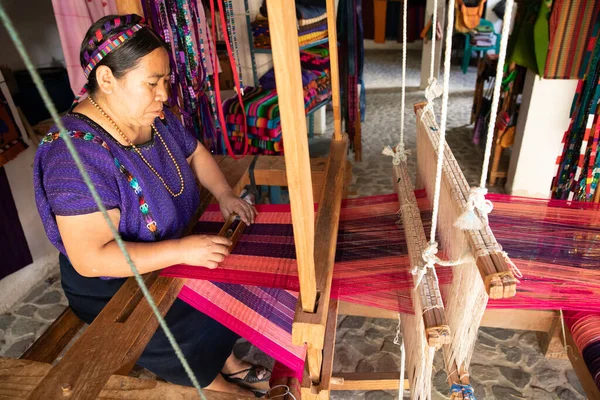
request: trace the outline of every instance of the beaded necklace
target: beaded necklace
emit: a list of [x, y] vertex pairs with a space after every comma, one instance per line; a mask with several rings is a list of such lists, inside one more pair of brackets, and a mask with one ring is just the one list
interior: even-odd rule
[[164, 146], [175, 167], [180, 180], [181, 187], [178, 193], [174, 193], [168, 186], [165, 181], [150, 163], [146, 159], [141, 152], [127, 137], [116, 124], [94, 100], [91, 96], [88, 96], [90, 103], [111, 123], [113, 127], [137, 153], [143, 161], [159, 179], [170, 194], [174, 197], [180, 196], [184, 190], [184, 179], [179, 166], [167, 145], [167, 144], [153, 124], [151, 126], [152, 129]]

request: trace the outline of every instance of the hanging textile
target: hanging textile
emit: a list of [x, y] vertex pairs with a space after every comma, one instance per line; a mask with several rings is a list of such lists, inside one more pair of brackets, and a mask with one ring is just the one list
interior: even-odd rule
[[169, 46], [171, 51], [170, 58], [172, 68], [171, 83], [172, 92], [169, 101], [171, 106], [177, 105], [185, 126], [191, 132], [214, 154], [222, 153], [222, 143], [218, 124], [216, 118], [218, 107], [212, 87], [210, 76], [213, 72], [213, 59], [217, 57], [207, 23], [204, 7], [201, 1], [177, 0], [144, 0], [142, 4], [149, 21], [154, 29]]
[[[248, 335], [253, 344], [297, 372], [304, 359], [303, 348], [291, 345], [291, 327], [299, 288], [290, 210], [288, 205], [259, 205], [256, 223], [247, 229], [230, 256], [215, 270], [180, 265], [165, 269], [163, 275], [190, 278], [179, 296], [185, 301], [242, 335]], [[599, 205], [524, 198], [502, 195], [488, 195], [496, 207], [490, 215], [490, 224], [499, 242], [524, 275], [514, 298], [490, 301], [487, 307], [507, 309], [561, 309], [575, 311], [600, 312], [600, 252], [597, 247], [600, 231], [598, 221]], [[331, 296], [344, 301], [412, 314], [411, 291], [413, 287], [413, 279], [402, 225], [396, 225], [399, 205], [395, 194], [346, 200], [342, 204]], [[217, 206], [211, 206], [203, 215], [200, 223], [194, 231], [198, 233], [215, 234], [221, 229], [223, 220]], [[417, 191], [416, 196], [426, 230], [431, 221], [430, 207], [424, 191]], [[442, 294], [453, 278], [452, 268], [438, 268], [437, 272]]]
[[345, 122], [345, 131], [349, 137], [350, 145], [352, 148], [357, 127], [358, 113], [360, 109], [361, 121], [364, 121], [366, 106], [366, 96], [363, 77], [364, 59], [364, 51], [361, 0], [340, 0], [338, 7], [338, 40], [340, 44], [339, 51], [339, 60], [342, 116]]
[[[590, 40], [590, 45], [594, 44], [592, 56], [586, 71], [586, 79], [579, 81], [571, 112], [571, 123], [563, 137], [561, 154], [557, 159], [557, 169], [552, 187], [552, 198], [585, 201], [599, 201], [597, 187], [600, 176], [600, 160], [597, 156], [600, 132], [600, 42], [594, 38]], [[594, 34], [598, 35], [600, 28], [600, 23], [596, 25]]]
[[0, 279], [11, 274], [32, 263], [33, 261], [13, 197], [6, 173], [5, 169], [0, 166], [0, 221], [0, 254], [2, 254], [2, 261], [0, 264]]
[[[540, 0], [520, 0], [515, 15], [515, 20], [511, 35], [510, 34], [507, 50], [507, 64], [512, 62], [525, 67], [538, 74], [542, 73], [538, 68], [536, 56], [536, 49], [540, 40], [534, 39], [534, 30], [535, 22], [539, 14], [541, 5]], [[546, 47], [537, 51], [548, 52]], [[547, 43], [547, 38], [541, 41]]]
[[0, 168], [11, 160], [16, 157], [28, 147], [23, 140], [22, 137], [8, 103], [2, 91], [0, 91]]
[[80, 60], [80, 52], [81, 44], [86, 33], [90, 26], [99, 19], [107, 15], [113, 14], [117, 14], [117, 9], [114, 0], [52, 0], [53, 7], [61, 42], [61, 44], [69, 77], [70, 84], [74, 94], [78, 93], [87, 81], [82, 71]]
[[[594, 32], [598, 28], [594, 28], [600, 23], [600, 2], [585, 0], [554, 0], [549, 22], [549, 44], [546, 64], [543, 70], [543, 77], [547, 79], [583, 79], [589, 63], [591, 49], [588, 45], [592, 36], [598, 37]], [[542, 13], [546, 2], [542, 1]]]

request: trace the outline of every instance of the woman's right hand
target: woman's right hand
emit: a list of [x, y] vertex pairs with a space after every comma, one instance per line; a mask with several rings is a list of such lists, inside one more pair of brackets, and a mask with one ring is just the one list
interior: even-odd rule
[[211, 269], [216, 268], [220, 262], [222, 262], [229, 253], [229, 247], [232, 243], [230, 240], [220, 236], [200, 235], [191, 235], [181, 239], [180, 247], [183, 263], [188, 265], [201, 266]]

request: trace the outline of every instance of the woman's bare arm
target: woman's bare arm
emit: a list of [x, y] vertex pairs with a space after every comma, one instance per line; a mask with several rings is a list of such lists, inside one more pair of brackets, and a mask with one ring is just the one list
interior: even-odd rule
[[[69, 259], [78, 273], [87, 277], [98, 277], [102, 276], [117, 277], [123, 277], [134, 276], [101, 213], [97, 212], [89, 214], [74, 216], [57, 216], [57, 225]], [[229, 240], [216, 236], [193, 235], [182, 239], [146, 243], [140, 242], [125, 242], [126, 248], [139, 272], [143, 274], [177, 264], [185, 264], [203, 266], [214, 269], [224, 258], [228, 253]], [[118, 209], [108, 210], [109, 216], [115, 226], [119, 225], [120, 213]]]

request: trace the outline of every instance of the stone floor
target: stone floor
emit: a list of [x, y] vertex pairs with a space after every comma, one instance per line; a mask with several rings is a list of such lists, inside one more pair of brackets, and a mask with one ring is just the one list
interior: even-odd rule
[[[568, 361], [546, 359], [542, 356], [534, 334], [530, 332], [481, 328], [470, 371], [477, 399], [569, 399], [584, 399], [585, 395]], [[352, 196], [365, 196], [391, 192], [390, 179], [390, 159], [380, 154], [384, 145], [394, 145], [398, 142], [400, 123], [400, 52], [366, 52], [365, 76], [368, 108], [363, 126], [363, 162], [353, 164], [353, 181], [351, 189]], [[364, 372], [399, 371], [399, 347], [393, 344], [396, 328], [396, 321], [347, 316], [339, 316], [334, 365], [335, 372]], [[62, 311], [67, 304], [60, 285], [57, 266], [56, 273], [36, 287], [9, 312], [0, 316], [0, 356], [19, 357]], [[469, 182], [475, 185], [479, 179], [483, 152], [470, 142], [471, 129], [468, 125], [474, 84], [474, 67], [464, 76], [457, 67], [452, 67], [447, 139]], [[412, 104], [425, 98], [422, 91], [408, 90], [406, 99], [405, 128], [407, 148], [415, 148], [415, 122]], [[368, 392], [334, 392], [331, 399], [383, 400], [399, 398], [397, 392], [372, 391]], [[448, 389], [440, 357], [436, 357], [433, 399], [447, 398]], [[252, 361], [269, 365], [273, 362], [243, 340], [234, 349], [237, 355]], [[407, 72], [409, 86], [418, 86], [420, 52], [410, 51]], [[409, 163], [414, 175], [414, 157]]]

